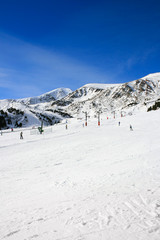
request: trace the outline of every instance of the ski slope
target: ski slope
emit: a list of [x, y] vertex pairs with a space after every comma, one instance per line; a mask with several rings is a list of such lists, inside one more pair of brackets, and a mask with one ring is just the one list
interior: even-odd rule
[[[69, 120], [67, 131], [64, 124], [54, 125], [51, 132], [40, 135], [30, 135], [30, 130], [26, 128], [23, 132], [24, 140], [19, 139], [20, 131], [8, 132], [0, 136], [0, 239], [11, 240], [122, 240], [160, 240], [160, 111], [144, 113], [139, 112], [135, 115], [115, 119], [111, 118], [107, 119], [105, 115], [101, 116], [101, 126], [97, 126], [97, 119], [89, 119], [87, 128], [82, 126], [83, 121], [75, 119]], [[128, 130], [131, 123], [133, 127], [133, 131]], [[120, 120], [121, 125], [117, 126]]]

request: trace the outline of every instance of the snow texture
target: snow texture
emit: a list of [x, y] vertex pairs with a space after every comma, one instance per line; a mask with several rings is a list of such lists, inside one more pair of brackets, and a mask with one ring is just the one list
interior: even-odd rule
[[[23, 129], [24, 140], [19, 139], [20, 132], [17, 128], [12, 132], [5, 130], [0, 138], [0, 239], [13, 240], [79, 240], [160, 240], [160, 234], [160, 141], [160, 110], [146, 113], [140, 112], [130, 116], [122, 117], [116, 115], [115, 119], [110, 115], [108, 121], [105, 114], [101, 115], [101, 126], [97, 126], [97, 119], [92, 118], [88, 119], [88, 127], [83, 126], [84, 120], [68, 119], [68, 129], [65, 128], [65, 122], [52, 127], [52, 132], [45, 128], [43, 135], [33, 135], [30, 128]], [[129, 129], [131, 123], [133, 131]]]
[[103, 84], [95, 83], [93, 84], [87, 84], [82, 87], [84, 87], [88, 88], [103, 89], [107, 89], [113, 87], [117, 87], [123, 84]]

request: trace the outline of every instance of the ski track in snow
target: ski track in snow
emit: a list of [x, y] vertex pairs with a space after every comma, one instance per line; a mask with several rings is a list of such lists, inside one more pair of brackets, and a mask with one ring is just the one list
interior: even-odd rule
[[[0, 135], [0, 239], [15, 240], [54, 240], [61, 240], [65, 239], [74, 240], [138, 240], [160, 240], [160, 234], [160, 150], [159, 146], [160, 138], [160, 129], [159, 125], [160, 111], [148, 113], [141, 113], [132, 116], [114, 120], [107, 120], [102, 115], [102, 123], [100, 127], [97, 126], [97, 121], [90, 119], [87, 127], [82, 128], [82, 122], [72, 119], [68, 125], [68, 130], [65, 130], [65, 125], [59, 125], [53, 126], [53, 132], [42, 135], [30, 135], [30, 130], [24, 132], [24, 140], [19, 139], [19, 131]], [[134, 132], [129, 131], [129, 125], [132, 121]], [[121, 127], [118, 126], [118, 121], [121, 121]]]

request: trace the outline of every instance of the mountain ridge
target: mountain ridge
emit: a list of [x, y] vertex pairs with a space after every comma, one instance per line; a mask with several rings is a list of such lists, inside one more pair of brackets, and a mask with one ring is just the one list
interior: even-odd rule
[[59, 122], [66, 118], [73, 117], [84, 117], [84, 112], [93, 117], [97, 117], [98, 112], [107, 115], [117, 114], [118, 115], [123, 112], [124, 114], [131, 114], [137, 110], [146, 111], [156, 104], [160, 97], [160, 73], [154, 73], [133, 81], [117, 84], [109, 84], [93, 83], [87, 84], [73, 91], [67, 88], [62, 88], [56, 89], [36, 97], [27, 98], [15, 100], [14, 99], [8, 100], [0, 100], [0, 122], [4, 122], [0, 126], [2, 128], [40, 125], [43, 119], [44, 125], [51, 125]]

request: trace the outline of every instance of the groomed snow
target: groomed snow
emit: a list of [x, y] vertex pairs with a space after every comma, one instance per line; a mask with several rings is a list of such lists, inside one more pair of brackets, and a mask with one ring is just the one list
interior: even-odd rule
[[[24, 139], [19, 139], [19, 131], [3, 133], [0, 137], [0, 239], [15, 240], [28, 240], [32, 239], [41, 240], [135, 240], [160, 240], [160, 123], [160, 111], [145, 113], [140, 113], [131, 116], [111, 118], [107, 120], [106, 116], [102, 116], [101, 126], [97, 126], [97, 119], [89, 119], [87, 128], [82, 126], [83, 121], [73, 119], [68, 122], [68, 130], [65, 129], [65, 124], [52, 126], [52, 132], [44, 133], [44, 135], [30, 135], [29, 129], [23, 131]], [[133, 127], [133, 131], [128, 130], [131, 123]], [[121, 125], [117, 126], [120, 120]]]

